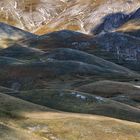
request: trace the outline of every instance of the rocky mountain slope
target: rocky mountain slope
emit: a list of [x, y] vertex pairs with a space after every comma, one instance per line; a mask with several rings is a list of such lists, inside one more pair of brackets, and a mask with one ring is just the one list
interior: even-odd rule
[[[109, 28], [115, 27], [121, 25], [121, 23], [119, 23], [119, 20], [121, 20], [122, 24], [125, 23], [125, 20], [124, 20], [122, 15], [128, 14], [128, 18], [130, 13], [131, 16], [131, 11], [132, 13], [135, 9], [139, 8], [140, 4], [139, 1], [135, 0], [136, 1], [122, 0], [117, 1], [111, 0], [101, 0], [95, 1], [91, 0], [85, 1], [81, 0], [77, 0], [71, 3], [68, 3], [68, 7], [61, 13], [57, 16], [59, 17], [53, 19], [48, 22], [44, 26], [37, 29], [36, 33], [39, 34], [43, 34], [47, 32], [50, 32], [58, 30], [67, 29], [80, 31], [88, 33], [89, 32], [93, 29], [99, 26], [99, 24], [103, 22], [105, 15], [109, 17], [110, 18], [105, 21], [105, 30]], [[110, 16], [107, 15], [111, 14], [110, 13], [114, 14], [113, 18]], [[138, 16], [137, 12], [133, 17]], [[122, 13], [117, 15], [116, 13], [120, 13], [118, 12]], [[110, 25], [113, 23], [114, 21], [114, 25]], [[122, 7], [121, 9], [119, 8]]]
[[[115, 13], [120, 12], [129, 13], [133, 11], [137, 8], [139, 8], [140, 4], [138, 0], [133, 1], [131, 0], [121, 0], [117, 1], [113, 0], [97, 0], [99, 1], [89, 0], [85, 1], [81, 0], [53, 0], [55, 1], [47, 0], [2, 0], [0, 3], [1, 6], [0, 13], [1, 16], [0, 21], [4, 22], [9, 23], [16, 26], [26, 30], [35, 31], [35, 29], [37, 34], [43, 34], [49, 32], [58, 30], [67, 29], [76, 30], [84, 32], [88, 32], [95, 27], [100, 23], [103, 17], [111, 13]], [[36, 30], [37, 26], [38, 27], [40, 28]], [[40, 26], [45, 25], [42, 27]], [[122, 7], [121, 9], [119, 8]], [[138, 15], [137, 13], [136, 16]]]

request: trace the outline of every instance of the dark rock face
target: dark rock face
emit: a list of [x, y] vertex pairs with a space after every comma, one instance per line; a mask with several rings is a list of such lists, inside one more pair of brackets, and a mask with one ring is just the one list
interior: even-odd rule
[[135, 11], [129, 14], [126, 14], [119, 12], [120, 13], [116, 13], [110, 14], [106, 16], [102, 19], [102, 23], [100, 24], [91, 31], [91, 33], [93, 33], [95, 35], [106, 32], [110, 32], [120, 27], [124, 24], [129, 21], [134, 20], [140, 19], [140, 8]]
[[126, 17], [128, 16], [122, 13], [117, 13], [113, 15], [113, 14], [107, 16], [104, 21], [104, 30], [105, 32], [110, 31], [111, 31], [116, 28], [120, 27], [122, 24], [126, 22]]
[[134, 12], [130, 14], [130, 19], [136, 19], [140, 18], [140, 8], [138, 9]]
[[109, 32], [114, 30], [115, 29], [116, 29], [122, 25], [127, 21], [128, 21], [128, 15], [121, 13], [113, 13], [115, 14], [110, 14], [103, 18], [103, 22], [98, 26], [94, 29], [93, 28], [92, 33], [96, 35], [97, 34], [99, 34], [103, 32]]
[[118, 30], [119, 32], [123, 32], [123, 33], [131, 35], [139, 38], [140, 36], [140, 28], [139, 30], [140, 22], [140, 8], [135, 11], [129, 14], [128, 22], [125, 22], [127, 23], [122, 26], [122, 30]]

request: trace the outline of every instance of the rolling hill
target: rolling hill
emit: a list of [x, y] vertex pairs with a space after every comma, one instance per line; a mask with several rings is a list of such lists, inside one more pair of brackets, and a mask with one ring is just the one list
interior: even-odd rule
[[136, 85], [131, 83], [123, 82], [107, 81], [97, 81], [99, 82], [95, 82], [79, 87], [77, 90], [84, 92], [90, 93], [96, 95], [109, 98], [112, 97], [114, 97], [120, 95], [128, 95], [133, 96], [135, 94], [140, 94], [139, 92], [140, 88], [139, 90], [139, 85]]
[[[20, 99], [5, 95], [1, 93], [0, 96], [0, 106], [1, 104], [0, 114], [3, 112], [5, 113], [3, 118], [1, 115], [0, 116], [0, 135], [2, 140], [33, 140], [31, 139], [38, 140], [42, 140], [47, 139], [45, 140], [59, 139], [63, 140], [65, 139], [69, 140], [73, 139], [80, 140], [80, 139], [85, 140], [87, 139], [92, 140], [93, 137], [98, 140], [100, 140], [103, 136], [105, 140], [109, 140], [113, 139], [117, 140], [119, 133], [119, 136], [120, 140], [124, 140], [122, 139], [126, 138], [129, 140], [135, 139], [139, 139], [139, 137], [140, 127], [138, 123], [130, 122], [101, 116], [82, 114], [67, 113], [55, 111], [51, 111], [50, 109], [27, 102]], [[16, 117], [14, 113], [18, 110], [21, 111], [17, 114], [21, 116]]]
[[71, 79], [75, 80], [73, 81], [68, 80], [69, 83], [73, 83], [77, 80], [87, 79], [90, 81], [93, 79], [96, 81], [99, 79], [109, 79], [113, 80], [117, 79], [120, 80], [133, 81], [140, 78], [139, 73], [105, 60], [101, 58], [95, 56], [81, 51], [65, 48], [59, 49], [55, 49], [46, 53], [46, 52], [37, 49], [19, 46], [11, 46], [11, 47], [4, 49], [0, 50], [0, 66], [2, 67], [0, 70], [0, 82], [1, 86], [3, 86], [16, 89], [21, 89], [44, 88], [45, 85], [53, 79], [55, 83], [55, 79], [59, 84], [58, 80], [63, 82], [59, 85], [64, 84], [67, 79]]
[[131, 121], [139, 122], [140, 120], [139, 121], [140, 110], [137, 108], [114, 101], [110, 99], [104, 98], [99, 96], [95, 96], [93, 95], [75, 91], [64, 90], [64, 92], [62, 89], [58, 90], [45, 89], [43, 90], [35, 90], [27, 91], [15, 94], [10, 94], [12, 95], [28, 101], [55, 109], [69, 112], [93, 114], [106, 116], [116, 118], [123, 119]]

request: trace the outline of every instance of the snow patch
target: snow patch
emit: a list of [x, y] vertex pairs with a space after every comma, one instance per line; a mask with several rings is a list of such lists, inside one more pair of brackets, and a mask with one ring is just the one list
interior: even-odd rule
[[79, 94], [75, 92], [70, 93], [75, 96], [77, 98], [79, 98], [83, 100], [86, 100], [88, 98], [86, 96]]
[[137, 86], [135, 85], [133, 86], [140, 89], [140, 86]]
[[73, 92], [70, 94], [75, 95], [78, 93]]
[[101, 97], [98, 96], [94, 97], [98, 100], [103, 100], [101, 101], [105, 100]]
[[84, 100], [86, 99], [86, 96], [85, 96], [78, 94], [77, 93], [76, 97], [81, 99]]

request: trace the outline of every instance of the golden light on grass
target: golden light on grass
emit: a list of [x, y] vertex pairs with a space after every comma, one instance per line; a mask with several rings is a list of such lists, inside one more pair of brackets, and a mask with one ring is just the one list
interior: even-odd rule
[[130, 21], [126, 23], [122, 26], [115, 31], [127, 32], [132, 31], [140, 30], [140, 19], [136, 19], [138, 20], [130, 20]]
[[7, 37], [9, 36], [6, 37], [6, 36], [2, 38], [0, 38], [0, 50], [2, 48], [6, 48], [20, 41], [21, 38], [22, 40], [22, 37], [18, 35], [16, 36]]
[[16, 19], [14, 19], [11, 13], [4, 11], [0, 11], [0, 22], [3, 22], [11, 25], [15, 25], [19, 23], [18, 22]]

